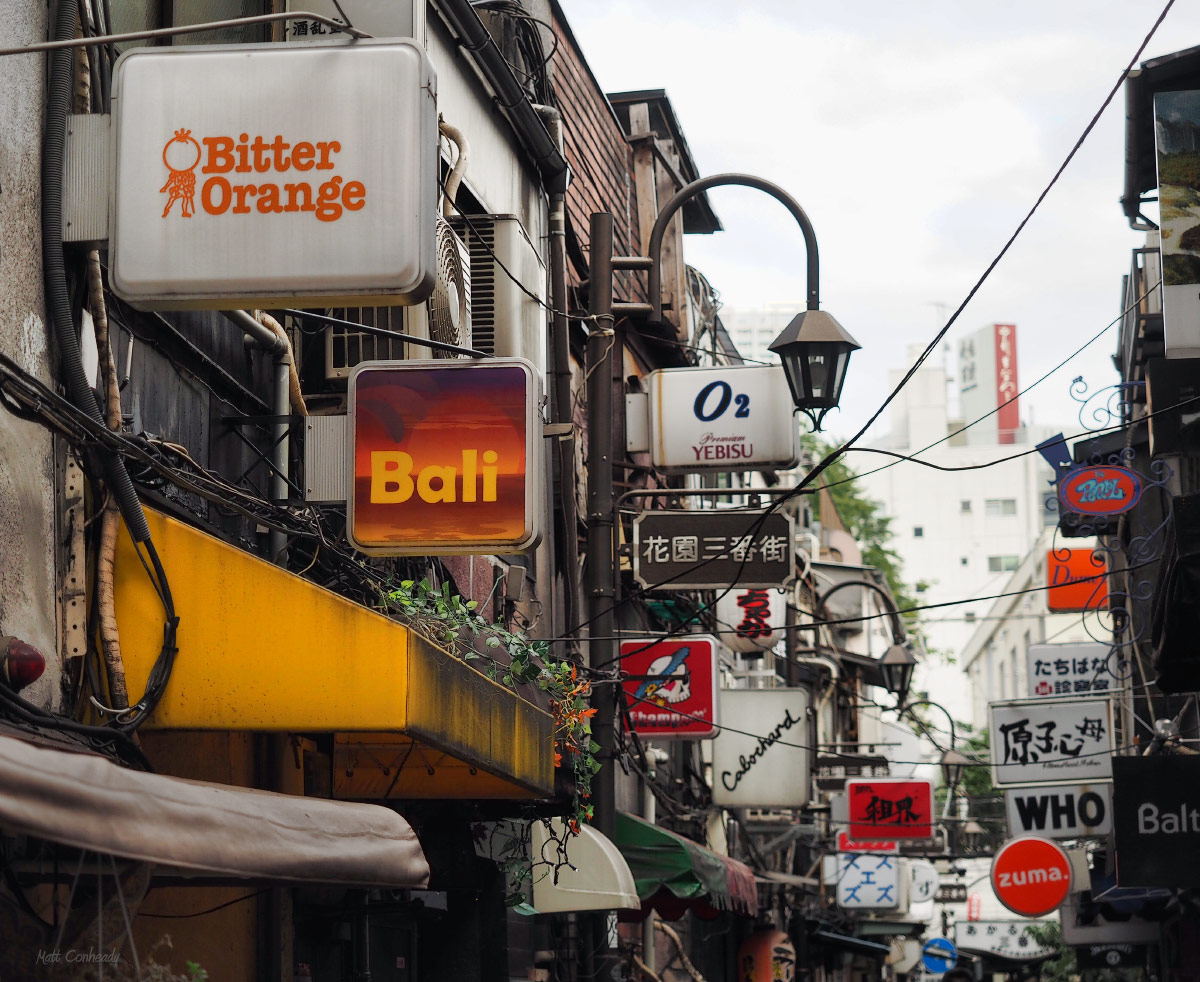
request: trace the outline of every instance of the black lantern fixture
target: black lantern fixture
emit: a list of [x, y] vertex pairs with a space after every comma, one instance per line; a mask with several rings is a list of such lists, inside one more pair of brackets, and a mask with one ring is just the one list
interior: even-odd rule
[[823, 418], [828, 411], [838, 406], [851, 352], [861, 347], [829, 313], [818, 309], [808, 309], [793, 318], [768, 349], [779, 354], [796, 408], [807, 415], [813, 423], [815, 431], [820, 431]]
[[952, 747], [944, 752], [940, 761], [945, 786], [952, 792], [961, 782], [966, 767], [974, 761]]
[[897, 696], [899, 703], [903, 706], [917, 661], [907, 644], [897, 644], [890, 646], [878, 663], [886, 689]]

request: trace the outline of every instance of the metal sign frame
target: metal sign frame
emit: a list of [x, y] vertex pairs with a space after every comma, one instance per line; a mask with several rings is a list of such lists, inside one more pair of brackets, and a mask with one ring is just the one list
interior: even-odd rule
[[[638, 583], [647, 589], [680, 590], [743, 588], [787, 588], [795, 579], [795, 524], [792, 515], [777, 511], [730, 509], [649, 510], [638, 513], [633, 522], [633, 574]], [[737, 557], [740, 545], [752, 534], [748, 550], [751, 556], [766, 543], [774, 551], [779, 537], [785, 538], [777, 570], [762, 571], [752, 558]], [[646, 562], [643, 551], [650, 548], [663, 548], [671, 558], [664, 561]], [[645, 527], [656, 523], [677, 526], [676, 530], [660, 529], [647, 532]], [[652, 573], [647, 566], [662, 568]], [[663, 543], [652, 542], [656, 535]], [[686, 546], [686, 551], [679, 551], [679, 545]], [[727, 527], [717, 535], [721, 525]]]

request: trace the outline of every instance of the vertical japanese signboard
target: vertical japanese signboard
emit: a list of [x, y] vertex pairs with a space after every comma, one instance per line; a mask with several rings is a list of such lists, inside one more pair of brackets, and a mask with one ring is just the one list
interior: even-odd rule
[[540, 436], [535, 410], [540, 400], [540, 381], [532, 364], [522, 359], [490, 359], [486, 361], [370, 362], [361, 364], [349, 379], [348, 538], [362, 552], [388, 556], [505, 553], [532, 549], [540, 538], [543, 521]]
[[690, 635], [665, 641], [652, 638], [622, 641], [620, 648], [623, 682], [630, 718], [636, 731], [643, 737], [658, 739], [698, 739], [715, 736], [717, 723], [718, 642], [711, 636]]
[[849, 780], [846, 785], [849, 809], [849, 836], [856, 841], [876, 838], [925, 840], [932, 837], [933, 795], [931, 781], [890, 779], [873, 779]]
[[1020, 425], [1019, 413], [1016, 335], [1016, 326], [1009, 324], [993, 324], [995, 349], [995, 389], [997, 412], [997, 438], [999, 444], [1013, 444]]
[[1112, 646], [1096, 642], [1056, 644], [1031, 644], [1027, 648], [1029, 697], [1067, 696], [1094, 693], [1106, 693], [1115, 679], [1108, 667]]
[[776, 688], [772, 689], [721, 689], [719, 699], [722, 728], [713, 743], [713, 803], [728, 807], [764, 807], [799, 808], [808, 803], [812, 778], [810, 740], [808, 728], [809, 694], [806, 688]]
[[1018, 700], [990, 704], [990, 731], [995, 785], [1006, 787], [1068, 782], [1089, 783], [1111, 779], [1113, 746], [1112, 739], [1111, 706], [1108, 700], [1072, 699], [1068, 700]]

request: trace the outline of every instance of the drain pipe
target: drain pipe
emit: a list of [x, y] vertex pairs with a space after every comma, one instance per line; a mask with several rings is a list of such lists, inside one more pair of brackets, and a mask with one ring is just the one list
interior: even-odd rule
[[[570, 571], [579, 570], [578, 551], [573, 413], [570, 356], [570, 333], [568, 317], [565, 186], [555, 183], [549, 191], [549, 241], [551, 320], [550, 345], [553, 385], [552, 418], [555, 423], [572, 425], [568, 435], [559, 436], [555, 441], [559, 472], [563, 530], [561, 553], [563, 568]], [[563, 130], [561, 113], [556, 107], [534, 104], [533, 108], [546, 125], [559, 154], [563, 154]], [[566, 629], [558, 633], [565, 635], [584, 618], [578, 615], [583, 609], [582, 598], [577, 592], [577, 578], [572, 575], [570, 579], [575, 586], [567, 590]]]
[[[289, 422], [291, 407], [291, 380], [294, 366], [290, 343], [285, 335], [277, 334], [247, 311], [241, 310], [224, 310], [223, 314], [245, 333], [248, 341], [268, 352], [275, 358], [275, 373], [272, 389], [271, 409], [273, 414], [271, 465], [272, 469], [270, 498], [274, 503], [284, 505], [290, 496], [287, 480], [289, 456]], [[269, 560], [278, 565], [287, 567], [287, 538], [285, 532], [271, 528], [268, 540]]]

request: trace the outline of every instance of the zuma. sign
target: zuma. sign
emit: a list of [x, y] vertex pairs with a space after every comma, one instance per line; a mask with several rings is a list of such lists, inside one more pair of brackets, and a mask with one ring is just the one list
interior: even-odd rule
[[376, 555], [491, 554], [533, 549], [540, 537], [543, 518], [540, 444], [535, 411], [540, 399], [539, 378], [532, 364], [521, 359], [490, 359], [483, 362], [374, 362], [361, 364], [350, 378], [348, 446], [348, 537], [357, 550]]

